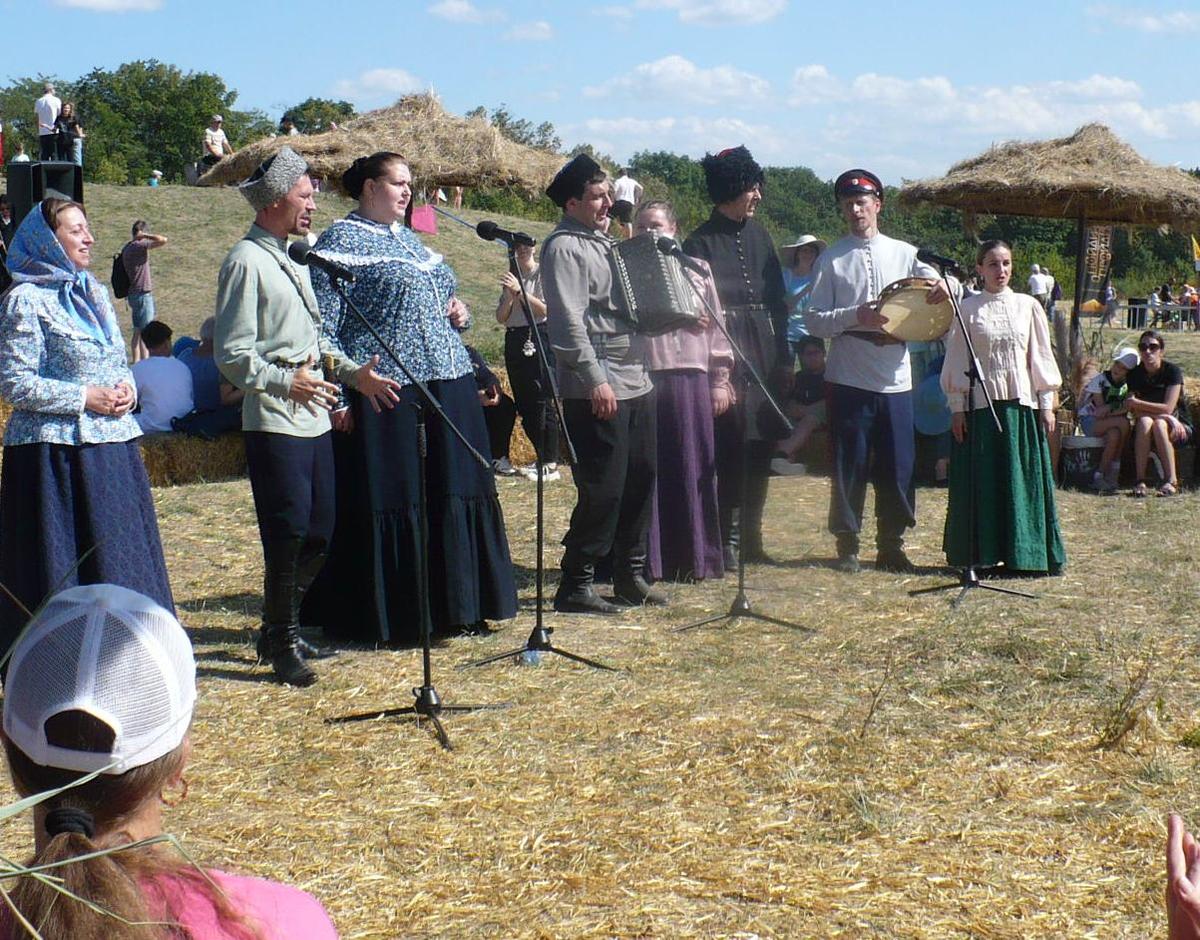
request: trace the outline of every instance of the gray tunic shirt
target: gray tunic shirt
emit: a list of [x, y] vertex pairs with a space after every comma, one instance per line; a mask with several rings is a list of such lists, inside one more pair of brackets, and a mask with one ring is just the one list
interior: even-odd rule
[[287, 242], [254, 224], [248, 234], [230, 250], [220, 270], [215, 315], [214, 358], [225, 379], [247, 392], [242, 405], [243, 430], [282, 433], [300, 437], [317, 437], [330, 429], [328, 413], [314, 405], [317, 415], [288, 398], [295, 369], [284, 365], [315, 361], [318, 374], [323, 352], [334, 355], [334, 375], [328, 378], [350, 383], [356, 366], [343, 355], [324, 347], [320, 340], [320, 315], [307, 270], [296, 265], [286, 255]]
[[557, 361], [557, 373], [562, 398], [588, 398], [593, 389], [607, 382], [618, 400], [634, 399], [653, 390], [646, 366], [646, 339], [632, 331], [628, 321], [620, 317], [614, 300], [612, 272], [609, 260], [611, 239], [565, 216], [542, 246], [541, 267], [550, 339]]

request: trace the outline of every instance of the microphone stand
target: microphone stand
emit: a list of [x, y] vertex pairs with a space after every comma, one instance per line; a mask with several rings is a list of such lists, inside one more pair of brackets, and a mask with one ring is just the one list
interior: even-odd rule
[[352, 300], [338, 277], [330, 276], [331, 284], [348, 309], [353, 313], [419, 394], [419, 400], [411, 403], [416, 413], [418, 458], [418, 526], [420, 550], [417, 579], [421, 594], [418, 599], [423, 669], [423, 684], [412, 689], [414, 703], [408, 706], [389, 708], [327, 719], [327, 723], [345, 723], [411, 715], [419, 722], [422, 717], [429, 719], [443, 748], [449, 751], [453, 748], [440, 720], [442, 714], [509, 707], [505, 704], [479, 705], [451, 705], [443, 702], [433, 684], [431, 670], [432, 613], [429, 593], [427, 481], [426, 462], [428, 453], [426, 427], [427, 410], [434, 412], [482, 467], [491, 473], [491, 466], [447, 415], [423, 381], [418, 380]]
[[539, 377], [536, 385], [538, 396], [538, 421], [535, 459], [536, 475], [536, 524], [535, 623], [523, 646], [463, 664], [459, 668], [484, 666], [504, 659], [523, 656], [527, 653], [552, 653], [597, 669], [618, 671], [613, 667], [554, 646], [550, 636], [553, 630], [543, 624], [544, 584], [544, 475], [542, 471], [542, 457], [545, 450], [548, 419], [551, 406], [566, 448], [569, 462], [573, 467], [577, 462], [577, 456], [566, 425], [554, 371], [550, 367], [544, 339], [534, 319], [528, 297], [525, 282], [515, 255], [515, 245], [508, 244], [509, 268], [519, 283], [521, 304], [538, 359]]
[[974, 398], [976, 387], [982, 389], [987, 407], [998, 433], [1004, 434], [1004, 430], [996, 412], [990, 392], [982, 378], [979, 362], [957, 298], [950, 287], [943, 258], [935, 262], [951, 300], [955, 318], [966, 345], [969, 362], [967, 371], [968, 389], [966, 420], [967, 427], [966, 440], [968, 450], [967, 471], [968, 564], [960, 569], [958, 582], [908, 590], [909, 597], [959, 588], [959, 593], [951, 603], [951, 608], [957, 608], [970, 590], [980, 588], [1010, 595], [1033, 599], [1035, 595], [1004, 586], [981, 581], [978, 574], [978, 510], [975, 480], [977, 453], [976, 447]]
[[[809, 633], [815, 632], [811, 628], [763, 614], [754, 610], [746, 594], [745, 575], [744, 538], [738, 544], [737, 592], [727, 612], [677, 627], [672, 632], [684, 632], [724, 621], [734, 622], [740, 618], [748, 618]], [[744, 366], [740, 373], [740, 390], [744, 407], [748, 406], [747, 395], [752, 382], [756, 384], [784, 426], [791, 430], [791, 423], [767, 388], [766, 384], [733, 337], [721, 318], [691, 278], [684, 276], [693, 292], [706, 310], [710, 319], [721, 331], [729, 343], [736, 358]], [[748, 423], [743, 420], [741, 429], [739, 505], [744, 508], [746, 499], [746, 480], [748, 468], [748, 450], [747, 445]], [[686, 267], [686, 258], [673, 240], [664, 238], [658, 241], [659, 251], [675, 257]], [[673, 247], [669, 250], [663, 246], [663, 241], [670, 241]]]

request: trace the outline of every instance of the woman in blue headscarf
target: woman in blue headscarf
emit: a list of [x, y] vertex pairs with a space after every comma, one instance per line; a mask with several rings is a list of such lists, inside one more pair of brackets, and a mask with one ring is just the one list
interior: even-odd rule
[[146, 594], [170, 611], [174, 608], [149, 485], [136, 440], [141, 433], [131, 414], [136, 402], [136, 387], [126, 361], [123, 342], [105, 286], [88, 272], [94, 240], [82, 205], [61, 199], [46, 199], [27, 214], [14, 235], [7, 262], [14, 281], [0, 305], [0, 394], [13, 408], [4, 435], [3, 475], [0, 479], [0, 656], [7, 651], [33, 611], [54, 591], [77, 584], [114, 583]]

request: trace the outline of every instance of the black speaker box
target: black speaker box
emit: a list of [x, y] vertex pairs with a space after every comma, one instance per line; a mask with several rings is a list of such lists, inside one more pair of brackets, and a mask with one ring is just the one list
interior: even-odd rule
[[49, 195], [57, 195], [83, 204], [83, 191], [82, 168], [73, 162], [64, 161], [44, 162], [20, 162], [7, 164], [8, 178], [8, 194], [11, 202], [14, 224], [18, 225], [28, 212]]

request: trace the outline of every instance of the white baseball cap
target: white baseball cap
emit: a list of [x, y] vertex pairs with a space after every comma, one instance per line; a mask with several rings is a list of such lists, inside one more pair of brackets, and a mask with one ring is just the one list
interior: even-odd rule
[[[112, 584], [77, 586], [59, 592], [46, 603], [14, 645], [4, 686], [3, 730], [12, 743], [37, 765], [88, 773], [101, 770], [114, 775], [154, 761], [179, 747], [189, 728], [196, 698], [195, 663], [189, 638], [174, 615], [140, 593]], [[57, 715], [80, 710], [108, 726], [114, 733], [111, 753], [77, 750], [48, 742], [46, 723]]]

